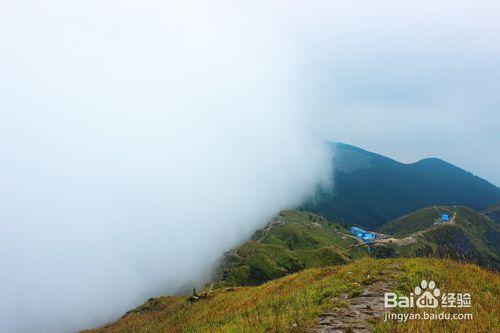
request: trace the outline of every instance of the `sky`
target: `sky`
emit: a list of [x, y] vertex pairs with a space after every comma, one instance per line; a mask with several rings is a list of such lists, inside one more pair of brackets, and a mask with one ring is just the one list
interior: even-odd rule
[[305, 5], [302, 1], [132, 1], [103, 1], [21, 0], [0, 3], [0, 295], [0, 332], [17, 333], [38, 331], [67, 332], [104, 324], [147, 299], [202, 282], [224, 250], [238, 244], [280, 210], [296, 206], [319, 186], [335, 186], [327, 181], [332, 168], [324, 140], [347, 142], [409, 163], [430, 156], [440, 157], [500, 185], [500, 136], [497, 129], [500, 119], [500, 44], [495, 42], [500, 31], [500, 5], [486, 1], [379, 1], [319, 1]]
[[305, 6], [297, 0], [286, 10], [280, 10], [281, 3], [277, 1], [275, 9], [297, 44], [303, 78], [312, 92], [309, 100], [318, 132], [326, 139], [349, 143], [409, 163], [428, 157], [438, 157], [474, 173], [499, 186], [500, 182], [500, 130], [500, 45], [497, 41], [500, 30], [500, 4], [496, 1], [404, 1], [377, 1], [321, 1]]

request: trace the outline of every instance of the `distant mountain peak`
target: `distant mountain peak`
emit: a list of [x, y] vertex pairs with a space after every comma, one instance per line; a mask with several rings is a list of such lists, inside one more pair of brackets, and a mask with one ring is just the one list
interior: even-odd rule
[[334, 185], [331, 191], [320, 191], [311, 201], [304, 204], [303, 208], [328, 217], [342, 220], [369, 227], [376, 227], [397, 217], [418, 209], [432, 205], [463, 205], [478, 209], [500, 202], [500, 189], [487, 181], [450, 163], [436, 157], [426, 158], [414, 163], [407, 164], [399, 162], [390, 158], [349, 144], [331, 142], [331, 146], [334, 150], [334, 170], [332, 176]]

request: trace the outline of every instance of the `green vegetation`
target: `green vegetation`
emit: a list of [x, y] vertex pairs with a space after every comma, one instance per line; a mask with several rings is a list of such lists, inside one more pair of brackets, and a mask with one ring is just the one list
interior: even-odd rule
[[491, 218], [491, 219], [497, 223], [500, 223], [500, 202], [494, 205], [493, 205], [481, 210], [480, 212], [486, 215]]
[[470, 309], [473, 313], [473, 320], [453, 321], [411, 321], [404, 323], [378, 321], [374, 323], [376, 332], [494, 332], [499, 326], [497, 310], [500, 306], [500, 280], [499, 275], [470, 264], [466, 265], [446, 260], [426, 259], [409, 259], [377, 260], [364, 258], [346, 265], [312, 269], [307, 270], [265, 283], [259, 286], [205, 290], [199, 293], [200, 300], [191, 304], [186, 297], [162, 297], [150, 300], [143, 305], [129, 312], [120, 319], [99, 329], [86, 331], [86, 333], [127, 332], [153, 333], [158, 332], [303, 332], [316, 326], [320, 314], [342, 304], [334, 302], [334, 298], [342, 294], [354, 297], [360, 294], [365, 287], [377, 281], [388, 280], [396, 281], [396, 290], [408, 294], [423, 279], [434, 280], [443, 291], [463, 291], [473, 294], [473, 305]]
[[416, 232], [421, 231], [433, 226], [433, 222], [440, 219], [442, 213], [448, 214], [451, 219], [455, 211], [446, 207], [438, 207], [434, 206], [425, 208], [412, 212], [409, 214], [387, 223], [383, 225], [378, 230], [383, 233], [401, 237], [410, 235]]
[[424, 238], [428, 241], [436, 245], [434, 252], [437, 257], [446, 257], [458, 260], [470, 261], [489, 268], [500, 270], [500, 226], [488, 218], [466, 207], [458, 207], [456, 210], [456, 217], [455, 224], [451, 225], [444, 225], [430, 230], [424, 234]]
[[303, 205], [302, 209], [313, 212], [331, 219], [344, 221], [372, 228], [376, 228], [385, 223], [405, 214], [421, 208], [433, 205], [463, 205], [476, 209], [500, 202], [500, 189], [494, 185], [466, 171], [437, 158], [426, 159], [410, 164], [404, 164], [381, 155], [369, 152], [353, 146], [338, 143], [331, 145], [334, 155], [334, 172], [332, 176], [335, 185], [332, 190], [323, 190], [311, 201]]
[[[393, 240], [383, 243], [364, 245], [350, 235], [345, 226], [308, 212], [288, 211], [281, 212], [268, 226], [255, 232], [250, 240], [225, 254], [216, 276], [215, 287], [258, 285], [277, 278], [309, 268], [343, 264], [362, 257], [388, 258], [407, 257], [429, 257], [448, 258], [465, 262], [472, 262], [491, 269], [500, 270], [500, 227], [485, 216], [465, 207], [434, 206], [413, 212], [403, 217], [390, 222], [380, 228], [381, 232], [395, 236]], [[442, 213], [448, 213], [451, 222], [441, 225], [434, 225], [434, 221], [440, 219]]]
[[[500, 306], [500, 275], [496, 272], [482, 269], [472, 264], [464, 264], [457, 261], [473, 262], [499, 270], [499, 226], [485, 216], [465, 207], [447, 207], [437, 206], [419, 210], [384, 225], [379, 230], [394, 234], [396, 238], [385, 239], [385, 243], [363, 245], [350, 235], [345, 226], [308, 212], [283, 211], [264, 228], [255, 232], [249, 241], [225, 254], [215, 282], [192, 298], [177, 296], [169, 296], [152, 299], [126, 314], [119, 320], [100, 329], [85, 331], [86, 333], [129, 332], [304, 332], [317, 326], [321, 313], [334, 311], [338, 307], [351, 307], [353, 303], [345, 302], [343, 297], [356, 298], [377, 282], [395, 286], [394, 291], [409, 294], [421, 279], [434, 280], [442, 291], [463, 291], [473, 294], [473, 307], [466, 309], [473, 312], [474, 320], [450, 321], [417, 320], [403, 323], [370, 319], [375, 332], [493, 332], [500, 324], [495, 310]], [[433, 223], [445, 211], [451, 218], [450, 223], [438, 225]], [[437, 257], [445, 259], [421, 258], [414, 257]], [[450, 309], [455, 312], [461, 309]]]
[[335, 264], [342, 264], [364, 255], [365, 249], [353, 246], [359, 243], [341, 225], [327, 220], [312, 213], [293, 211], [283, 211], [265, 228], [257, 231], [249, 241], [225, 254], [221, 267], [218, 273], [217, 286], [229, 286], [256, 285], [306, 268], [327, 266]]
[[[396, 236], [403, 237], [413, 235], [416, 242], [404, 245], [388, 244], [375, 248], [374, 255], [380, 257], [419, 256], [446, 258], [467, 262], [472, 262], [491, 269], [500, 270], [500, 226], [487, 217], [467, 207], [446, 207], [438, 206], [419, 210], [399, 219], [388, 223], [380, 228], [381, 232], [390, 233]], [[444, 212], [448, 213], [451, 219], [449, 223], [434, 226], [432, 222]]]

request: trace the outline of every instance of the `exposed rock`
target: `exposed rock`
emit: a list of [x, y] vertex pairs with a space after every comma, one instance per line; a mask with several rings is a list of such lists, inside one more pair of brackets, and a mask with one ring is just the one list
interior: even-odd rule
[[320, 315], [317, 328], [314, 332], [321, 333], [368, 333], [373, 331], [373, 321], [383, 316], [384, 312], [384, 292], [394, 290], [396, 283], [393, 279], [389, 278], [382, 281], [377, 281], [370, 285], [357, 297], [348, 298], [347, 294], [342, 294], [332, 300], [333, 306], [331, 310]]

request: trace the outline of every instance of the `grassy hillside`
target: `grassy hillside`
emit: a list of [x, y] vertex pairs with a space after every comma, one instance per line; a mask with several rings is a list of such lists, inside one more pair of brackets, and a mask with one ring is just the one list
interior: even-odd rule
[[398, 236], [407, 236], [416, 232], [421, 231], [433, 226], [434, 220], [440, 219], [442, 214], [447, 214], [452, 217], [455, 209], [441, 206], [432, 206], [415, 211], [380, 226], [378, 230], [383, 233]]
[[[380, 228], [381, 232], [394, 235], [400, 238], [413, 237], [414, 242], [406, 245], [387, 244], [375, 249], [375, 255], [382, 257], [405, 256], [431, 256], [477, 263], [482, 266], [498, 270], [500, 269], [500, 226], [487, 217], [467, 207], [451, 207], [436, 206], [416, 211], [401, 218], [390, 222]], [[449, 223], [434, 226], [432, 222], [443, 213], [448, 213], [451, 219]]]
[[339, 224], [327, 220], [312, 213], [293, 211], [283, 211], [265, 228], [257, 231], [249, 241], [226, 253], [218, 273], [218, 286], [248, 285], [256, 285], [306, 268], [327, 266], [334, 264], [342, 264], [364, 255], [365, 249], [352, 246], [359, 243], [348, 234], [347, 230]]
[[497, 203], [497, 204], [490, 206], [480, 211], [482, 213], [488, 216], [494, 221], [497, 223], [500, 223], [500, 203]]
[[321, 190], [314, 199], [305, 204], [302, 208], [332, 219], [341, 220], [373, 228], [415, 210], [432, 205], [463, 205], [477, 209], [496, 203], [500, 201], [500, 189], [494, 185], [462, 169], [436, 158], [425, 159], [411, 164], [404, 164], [381, 155], [369, 152], [353, 146], [342, 144], [332, 144], [331, 147], [334, 152], [334, 174], [332, 175], [335, 185], [331, 191]]
[[[308, 212], [288, 211], [281, 212], [267, 227], [257, 231], [249, 241], [232, 250], [225, 253], [216, 277], [216, 287], [255, 285], [309, 268], [343, 264], [362, 257], [372, 256], [378, 258], [413, 257], [428, 257], [449, 258], [465, 262], [472, 262], [491, 269], [500, 270], [500, 227], [485, 216], [465, 207], [434, 206], [416, 211], [383, 225], [379, 230], [383, 233], [395, 237], [366, 246], [351, 236], [344, 226]], [[450, 218], [449, 224], [436, 226], [432, 224], [446, 212]]]
[[[474, 261], [484, 266], [498, 269], [499, 226], [485, 216], [465, 207], [448, 207], [436, 206], [417, 211], [390, 222], [380, 229], [385, 233], [392, 233], [395, 238], [385, 238], [383, 244], [362, 245], [347, 232], [346, 227], [308, 212], [283, 211], [264, 228], [255, 232], [251, 240], [225, 254], [215, 283], [197, 293], [197, 299], [178, 296], [166, 296], [149, 300], [141, 306], [129, 312], [116, 322], [85, 333], [131, 332], [302, 332], [330, 327], [363, 327], [376, 332], [493, 332], [500, 323], [495, 311], [500, 305], [500, 273], [457, 261]], [[373, 291], [392, 290], [409, 295], [422, 279], [434, 280], [442, 291], [471, 293], [473, 297], [473, 320], [453, 321], [412, 321], [401, 323], [394, 321], [384, 322], [375, 315], [366, 318], [358, 312], [377, 314], [382, 311], [374, 305], [381, 302], [383, 296]], [[433, 221], [444, 212], [448, 213], [452, 219], [447, 225], [433, 225]]]
[[[473, 320], [439, 321], [424, 320], [410, 321], [405, 323], [374, 321], [375, 332], [494, 332], [500, 325], [496, 311], [500, 306], [500, 279], [498, 274], [481, 269], [474, 265], [465, 265], [450, 261], [431, 259], [406, 259], [384, 260], [362, 259], [346, 265], [305, 270], [258, 286], [206, 290], [200, 293], [200, 301], [190, 303], [186, 297], [167, 296], [149, 300], [141, 306], [129, 312], [117, 321], [98, 329], [85, 331], [86, 333], [129, 332], [153, 333], [160, 332], [302, 332], [317, 327], [320, 315], [325, 312], [350, 307], [348, 300], [359, 298], [360, 294], [370, 286], [381, 281], [393, 281], [395, 290], [409, 294], [422, 279], [434, 280], [443, 292], [460, 291], [471, 293]], [[346, 295], [347, 301], [338, 300], [340, 295]]]

